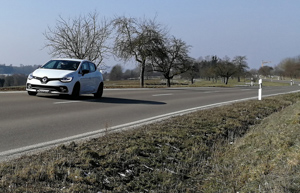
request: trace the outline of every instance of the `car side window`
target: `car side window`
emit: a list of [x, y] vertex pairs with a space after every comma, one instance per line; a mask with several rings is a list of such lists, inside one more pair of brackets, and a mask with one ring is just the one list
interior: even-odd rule
[[85, 62], [84, 62], [81, 67], [81, 71], [85, 70], [89, 70], [90, 72], [89, 63]]
[[91, 63], [89, 63], [90, 68], [90, 72], [95, 72], [96, 71], [96, 67], [95, 64]]

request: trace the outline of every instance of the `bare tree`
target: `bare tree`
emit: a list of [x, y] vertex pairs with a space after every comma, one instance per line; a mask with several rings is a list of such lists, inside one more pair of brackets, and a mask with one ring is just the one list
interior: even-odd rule
[[202, 58], [202, 57], [198, 59], [199, 63], [200, 75], [201, 78], [204, 78], [209, 81], [217, 81], [218, 77], [216, 73], [216, 67], [217, 63], [219, 60], [219, 58], [215, 55], [211, 56], [209, 55]]
[[109, 79], [114, 81], [117, 80], [121, 80], [123, 75], [123, 70], [121, 65], [115, 65], [112, 69], [109, 76]]
[[98, 66], [103, 63], [103, 59], [106, 58], [110, 50], [107, 44], [111, 31], [109, 27], [110, 23], [104, 18], [100, 23], [98, 20], [98, 14], [95, 12], [86, 16], [80, 16], [71, 20], [72, 19], [65, 20], [60, 16], [57, 21], [56, 26], [52, 28], [48, 27], [48, 31], [43, 33], [47, 41], [45, 47], [50, 47], [50, 54], [56, 57], [65, 57], [83, 59], [87, 59], [96, 63]]
[[271, 75], [271, 73], [273, 69], [272, 67], [268, 66], [262, 66], [264, 67], [260, 67], [258, 71], [259, 74], [266, 77]]
[[126, 61], [128, 61], [133, 58], [139, 64], [140, 68], [140, 86], [144, 88], [144, 78], [146, 65], [147, 61], [152, 54], [152, 49], [158, 42], [162, 41], [162, 37], [165, 32], [164, 31], [159, 24], [156, 23], [155, 19], [151, 20], [147, 20], [145, 19], [139, 20], [135, 18], [118, 17], [113, 22], [116, 29], [116, 35], [114, 48], [114, 52], [116, 56]]
[[189, 50], [189, 46], [183, 41], [174, 37], [170, 38], [166, 38], [164, 42], [160, 42], [159, 44], [156, 44], [156, 46], [152, 53], [151, 59], [151, 63], [153, 66], [153, 70], [159, 72], [161, 72], [163, 75], [167, 80], [167, 86], [170, 87], [171, 85], [171, 80], [175, 76], [183, 73], [189, 70], [190, 69], [192, 64], [191, 59], [188, 55]]
[[219, 60], [217, 63], [216, 68], [216, 74], [224, 79], [224, 82], [227, 86], [229, 78], [237, 72], [237, 67], [231, 62], [229, 57], [225, 56], [223, 60]]
[[195, 84], [194, 83], [195, 78], [199, 78], [200, 76], [200, 62], [195, 60], [196, 59], [191, 58], [190, 60], [191, 64], [190, 62], [190, 67], [188, 71], [182, 74], [181, 77], [187, 79], [191, 81], [191, 84]]
[[246, 56], [238, 56], [234, 57], [234, 58], [232, 62], [234, 62], [232, 63], [236, 65], [237, 69], [237, 70], [236, 74], [238, 78], [238, 82], [240, 82], [240, 77], [244, 75], [245, 75], [246, 71], [246, 69], [249, 69], [249, 67], [246, 61], [247, 60]]
[[280, 67], [285, 75], [292, 79], [296, 78], [300, 76], [300, 56], [292, 58], [287, 58], [281, 61], [278, 67]]

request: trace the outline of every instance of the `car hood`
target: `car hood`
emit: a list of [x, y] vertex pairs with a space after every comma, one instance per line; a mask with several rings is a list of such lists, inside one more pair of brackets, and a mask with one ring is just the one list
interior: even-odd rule
[[74, 73], [74, 71], [66, 70], [62, 70], [46, 69], [38, 69], [33, 72], [33, 76], [40, 77], [45, 77], [45, 76], [49, 78], [62, 78], [67, 75], [71, 73]]

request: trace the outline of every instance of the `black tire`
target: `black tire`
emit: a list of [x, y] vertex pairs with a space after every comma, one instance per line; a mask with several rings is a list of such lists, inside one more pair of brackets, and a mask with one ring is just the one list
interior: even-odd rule
[[37, 94], [37, 92], [28, 91], [28, 95], [32, 96], [36, 96]]
[[72, 98], [75, 99], [79, 98], [80, 90], [80, 84], [78, 83], [77, 82], [74, 86], [72, 93]]
[[101, 82], [96, 93], [94, 93], [94, 97], [97, 98], [101, 98], [103, 94], [103, 89], [104, 85], [103, 87], [103, 82]]

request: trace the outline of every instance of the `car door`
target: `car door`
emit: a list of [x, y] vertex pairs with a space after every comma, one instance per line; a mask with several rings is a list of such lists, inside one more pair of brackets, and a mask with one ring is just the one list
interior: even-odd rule
[[90, 68], [91, 80], [92, 93], [98, 92], [97, 91], [99, 84], [99, 76], [97, 75], [96, 66], [94, 63], [89, 63]]
[[81, 94], [92, 92], [90, 91], [94, 88], [92, 88], [92, 80], [90, 70], [89, 63], [87, 62], [83, 62], [81, 66], [80, 73], [81, 74], [80, 83], [81, 86], [80, 93], [83, 93]]

